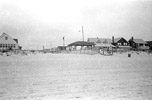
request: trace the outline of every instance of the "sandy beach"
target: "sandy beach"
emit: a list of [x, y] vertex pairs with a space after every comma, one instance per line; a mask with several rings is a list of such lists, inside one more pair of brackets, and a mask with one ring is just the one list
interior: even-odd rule
[[11, 56], [0, 56], [0, 100], [151, 100], [152, 98], [152, 55], [144, 53], [136, 54], [137, 53], [132, 53], [130, 58], [128, 57], [128, 53], [116, 53], [112, 56], [105, 56], [98, 54], [93, 55], [83, 54], [41, 54], [22, 56], [15, 55]]

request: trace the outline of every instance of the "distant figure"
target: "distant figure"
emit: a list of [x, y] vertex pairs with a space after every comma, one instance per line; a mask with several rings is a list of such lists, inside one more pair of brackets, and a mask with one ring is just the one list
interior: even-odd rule
[[129, 59], [131, 56], [130, 52], [128, 55]]

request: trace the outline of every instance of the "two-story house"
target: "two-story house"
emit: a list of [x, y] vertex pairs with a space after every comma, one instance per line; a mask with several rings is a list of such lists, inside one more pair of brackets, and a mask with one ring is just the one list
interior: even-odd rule
[[129, 45], [128, 41], [122, 37], [118, 38], [114, 38], [114, 35], [112, 38], [112, 44], [116, 46], [116, 47], [120, 49], [124, 49], [127, 50], [131, 48]]
[[0, 50], [9, 50], [7, 49], [15, 50], [20, 49], [20, 47], [18, 43], [18, 39], [14, 39], [7, 34], [5, 33], [3, 33], [0, 37]]

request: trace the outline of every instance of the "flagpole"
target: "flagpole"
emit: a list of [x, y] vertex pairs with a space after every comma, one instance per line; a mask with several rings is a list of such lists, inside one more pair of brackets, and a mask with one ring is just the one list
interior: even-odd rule
[[82, 27], [82, 38], [84, 42], [84, 34], [83, 25]]

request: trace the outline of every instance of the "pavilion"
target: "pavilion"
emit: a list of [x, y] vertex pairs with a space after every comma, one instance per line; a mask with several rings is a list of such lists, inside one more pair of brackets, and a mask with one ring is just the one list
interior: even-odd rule
[[[81, 50], [83, 47], [88, 47], [89, 48], [89, 47], [92, 48], [93, 46], [95, 46], [95, 43], [94, 42], [78, 41], [71, 43], [68, 46], [70, 48], [70, 50], [73, 48], [73, 49], [77, 49], [78, 46], [81, 47]], [[74, 48], [73, 47], [74, 47]]]

